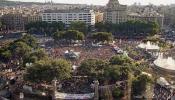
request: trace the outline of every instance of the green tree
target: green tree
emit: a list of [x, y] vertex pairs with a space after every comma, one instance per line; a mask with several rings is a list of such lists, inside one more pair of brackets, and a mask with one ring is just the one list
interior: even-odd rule
[[25, 43], [31, 47], [34, 48], [38, 47], [37, 46], [37, 41], [35, 37], [31, 35], [28, 34], [24, 36], [23, 35], [22, 39], [18, 40], [24, 42]]
[[25, 67], [27, 63], [34, 63], [38, 61], [43, 60], [48, 58], [48, 56], [44, 51], [43, 49], [39, 49], [35, 50], [35, 51], [30, 53], [30, 55], [24, 58], [24, 65]]
[[110, 64], [115, 65], [120, 65], [131, 64], [132, 62], [130, 58], [124, 55], [118, 55], [114, 56], [109, 60]]
[[104, 68], [108, 66], [107, 62], [103, 61], [104, 60], [93, 59], [90, 59], [83, 61], [78, 69], [78, 73], [81, 75], [84, 75], [89, 76], [95, 78], [101, 78], [104, 74]]
[[96, 28], [98, 32], [106, 32], [107, 30], [105, 24], [102, 22], [98, 22], [100, 23], [95, 23], [95, 28]]
[[57, 31], [59, 32], [55, 32], [52, 37], [54, 37], [52, 38], [56, 41], [60, 41], [58, 40], [62, 39], [62, 37], [65, 33], [65, 31]]
[[124, 95], [123, 91], [117, 87], [115, 87], [115, 88], [112, 92], [113, 97], [118, 100], [120, 100]]
[[76, 30], [84, 33], [85, 35], [87, 33], [88, 29], [88, 28], [85, 22], [79, 21], [73, 21], [75, 22], [71, 22], [69, 29], [70, 30]]
[[65, 32], [61, 32], [55, 33], [54, 38], [55, 39], [63, 39], [71, 41], [72, 40], [83, 40], [84, 38], [84, 34], [81, 32], [74, 30], [69, 30]]
[[8, 61], [12, 58], [12, 54], [11, 51], [6, 48], [0, 48], [0, 62], [7, 62], [5, 63], [10, 62]]
[[59, 59], [61, 60], [54, 60], [44, 59], [46, 60], [41, 60], [35, 63], [30, 67], [28, 67], [25, 74], [24, 75], [24, 79], [27, 81], [35, 83], [50, 82], [56, 77], [59, 81], [66, 79], [71, 77], [71, 73], [72, 69], [70, 63], [65, 60]]
[[158, 23], [156, 22], [151, 22], [141, 21], [137, 21], [129, 20], [131, 21], [127, 21], [122, 23], [117, 24], [113, 24], [108, 22], [109, 23], [97, 23], [95, 24], [95, 28], [96, 28], [98, 32], [104, 31], [105, 32], [111, 32], [116, 36], [121, 36], [134, 38], [136, 37], [140, 37], [144, 38], [148, 36], [151, 36], [156, 34], [160, 31], [160, 27]]
[[22, 42], [18, 41], [20, 42], [15, 42], [11, 44], [9, 48], [12, 52], [15, 57], [23, 57], [29, 54], [31, 50], [30, 45], [29, 47], [26, 43]]
[[146, 90], [146, 86], [147, 88], [148, 83], [152, 83], [153, 81], [151, 77], [147, 75], [143, 75], [143, 74], [137, 77], [137, 78], [133, 80], [132, 85], [132, 87], [133, 95], [137, 96], [135, 95], [142, 95]]
[[119, 80], [120, 78], [120, 67], [118, 66], [109, 66], [111, 67], [106, 67], [104, 70], [104, 76], [105, 80], [108, 80], [110, 82], [115, 82]]
[[11, 43], [8, 49], [9, 50], [10, 50], [12, 54], [12, 58], [16, 61], [20, 61], [19, 62], [20, 65], [24, 63], [23, 62], [24, 58], [28, 57], [31, 51], [31, 47], [29, 46], [25, 43], [20, 41], [16, 41], [16, 42]]
[[103, 42], [108, 41], [108, 42], [112, 40], [113, 38], [113, 37], [112, 33], [102, 32], [96, 32], [98, 33], [93, 33], [92, 36], [93, 39], [98, 42]]
[[55, 33], [57, 31], [63, 31], [65, 27], [65, 24], [61, 22], [55, 22], [51, 23], [39, 21], [38, 22], [34, 22], [28, 23], [29, 24], [25, 25], [25, 29], [30, 33], [35, 34], [42, 34], [50, 36], [52, 36], [54, 32]]

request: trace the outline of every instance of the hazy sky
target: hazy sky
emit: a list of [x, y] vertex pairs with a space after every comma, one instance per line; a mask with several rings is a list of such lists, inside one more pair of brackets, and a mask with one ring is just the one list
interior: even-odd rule
[[[129, 5], [134, 3], [135, 2], [139, 3], [139, 2], [144, 5], [147, 4], [151, 3], [152, 4], [160, 5], [161, 4], [165, 4], [165, 5], [174, 3], [175, 5], [175, 0], [120, 0], [118, 1], [122, 4], [129, 4]], [[62, 3], [69, 3], [84, 4], [91, 4], [100, 5], [104, 5], [109, 1], [107, 0], [53, 0], [53, 2]], [[39, 2], [45, 2], [45, 0], [11, 0], [14, 1], [25, 1], [36, 2], [34, 1]], [[50, 0], [46, 0], [48, 1]]]

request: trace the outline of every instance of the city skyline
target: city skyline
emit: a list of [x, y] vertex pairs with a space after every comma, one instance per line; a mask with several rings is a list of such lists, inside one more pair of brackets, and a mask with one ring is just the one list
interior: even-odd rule
[[[163, 0], [155, 0], [157, 1], [153, 0], [143, 0], [145, 1], [141, 0], [120, 0], [118, 1], [122, 4], [130, 5], [135, 3], [139, 3], [143, 5], [152, 4], [159, 5], [163, 4], [164, 5], [175, 4], [175, 0], [165, 0], [167, 1]], [[92, 0], [72, 0], [74, 1], [66, 0], [51, 0], [56, 3], [61, 3], [76, 4], [87, 4], [91, 5], [89, 4], [98, 5], [106, 5], [109, 0], [94, 0], [96, 1]], [[16, 1], [31, 2], [41, 2], [50, 1], [48, 0], [10, 0], [12, 1]]]

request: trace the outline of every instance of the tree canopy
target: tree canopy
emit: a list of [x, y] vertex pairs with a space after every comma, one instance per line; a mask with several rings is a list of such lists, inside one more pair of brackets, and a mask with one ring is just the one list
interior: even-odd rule
[[74, 30], [67, 30], [69, 31], [61, 32], [56, 32], [53, 36], [54, 39], [57, 40], [65, 39], [66, 40], [83, 40], [84, 38], [84, 34], [81, 32]]
[[35, 83], [47, 82], [51, 82], [54, 78], [56, 78], [60, 81], [71, 77], [71, 73], [72, 69], [70, 63], [65, 60], [61, 59], [57, 60], [53, 60], [45, 59], [46, 60], [41, 60], [36, 62], [30, 67], [28, 67], [24, 76], [24, 79], [27, 81]]
[[43, 49], [39, 49], [35, 50], [35, 51], [30, 53], [27, 57], [24, 58], [24, 63], [23, 61], [25, 67], [27, 63], [35, 63], [37, 61], [43, 60], [48, 58], [48, 56]]
[[146, 85], [147, 87], [148, 83], [151, 83], [153, 81], [151, 77], [150, 76], [141, 74], [142, 75], [140, 75], [134, 79], [132, 83], [132, 87], [133, 95], [137, 96], [135, 95], [142, 95], [146, 90]]
[[104, 60], [94, 59], [89, 59], [84, 61], [83, 61], [78, 69], [79, 73], [82, 75], [92, 76], [95, 77], [102, 76], [104, 73], [104, 69], [107, 65], [107, 62], [103, 61]]
[[33, 36], [29, 35], [26, 35], [20, 39], [16, 40], [13, 42], [0, 49], [0, 58], [2, 62], [7, 62], [11, 60], [20, 61], [21, 65], [22, 64], [24, 59], [28, 57], [29, 57], [30, 53], [31, 55], [32, 50], [35, 50], [37, 48], [37, 44], [36, 40]]
[[101, 32], [102, 31], [107, 32], [111, 32], [116, 36], [126, 36], [131, 37], [138, 36], [142, 37], [155, 35], [156, 34], [160, 31], [160, 27], [157, 22], [152, 22], [136, 21], [126, 21], [128, 22], [118, 23], [120, 24], [104, 23], [96, 23], [95, 25], [95, 29], [96, 27], [97, 31]]
[[87, 59], [89, 60], [84, 60], [81, 64], [79, 68], [77, 69], [78, 73], [78, 74], [88, 76], [93, 80], [94, 79], [98, 79], [100, 83], [104, 84], [105, 83], [114, 83], [118, 80], [122, 78], [120, 76], [124, 77], [121, 75], [125, 74], [125, 75], [129, 73], [126, 73], [130, 71], [126, 69], [128, 68], [123, 67], [122, 69], [121, 66], [113, 66], [109, 65], [109, 63], [105, 61], [97, 59]]
[[131, 64], [131, 62], [132, 62], [130, 58], [124, 55], [116, 55], [114, 56], [109, 60], [110, 64], [114, 65], [118, 65]]
[[85, 35], [87, 33], [88, 29], [88, 27], [87, 27], [85, 22], [79, 21], [73, 21], [75, 22], [71, 22], [69, 29], [70, 30], [76, 30], [84, 33]]
[[9, 50], [11, 50], [11, 51], [13, 55], [13, 57], [15, 57], [17, 59], [22, 58], [28, 55], [29, 55], [29, 54], [31, 51], [31, 47], [25, 43], [21, 41], [16, 41], [18, 42], [15, 42], [11, 44], [10, 43]]
[[98, 42], [101, 42], [110, 41], [114, 38], [113, 37], [112, 33], [104, 32], [96, 32], [98, 33], [93, 33], [92, 35], [92, 39], [93, 39]]
[[18, 41], [21, 41], [25, 43], [31, 47], [32, 48], [36, 48], [37, 46], [37, 41], [35, 37], [31, 35], [27, 34], [28, 35], [24, 35], [21, 40], [20, 38]]
[[34, 22], [28, 23], [25, 27], [25, 28], [29, 33], [34, 34], [41, 34], [50, 36], [57, 31], [63, 31], [65, 27], [65, 24], [61, 22], [55, 22], [51, 23], [45, 22], [38, 21], [40, 22]]

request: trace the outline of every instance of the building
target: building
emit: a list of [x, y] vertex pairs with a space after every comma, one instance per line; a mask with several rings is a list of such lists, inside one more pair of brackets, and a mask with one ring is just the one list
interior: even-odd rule
[[71, 22], [76, 21], [82, 21], [86, 23], [88, 25], [94, 25], [95, 23], [95, 14], [93, 10], [84, 10], [76, 9], [73, 9], [69, 10], [46, 10], [41, 14], [42, 18], [42, 21], [45, 21], [50, 23], [55, 22], [62, 22], [68, 26], [69, 26]]
[[135, 13], [132, 12], [128, 12], [127, 16], [127, 20], [137, 20], [151, 22], [156, 22], [161, 26], [159, 27], [163, 27], [164, 21], [164, 15], [162, 15], [156, 11], [152, 9], [150, 8], [152, 7], [145, 7], [144, 9], [139, 12]]
[[119, 4], [119, 1], [117, 0], [109, 0], [108, 5], [107, 3], [106, 9], [104, 13], [104, 20], [105, 22], [118, 23], [125, 22], [127, 19], [127, 7], [128, 6]]
[[25, 25], [31, 22], [41, 21], [41, 17], [38, 15], [24, 15], [20, 13], [16, 13], [12, 14], [6, 14], [2, 15], [2, 18], [1, 19], [3, 23], [6, 27], [6, 30], [18, 31], [22, 31], [25, 30]]
[[127, 6], [125, 5], [121, 5], [118, 0], [109, 0], [108, 4], [106, 5], [106, 9], [104, 13], [104, 21], [107, 22], [114, 23], [114, 24], [118, 23], [117, 24], [131, 20], [135, 20], [146, 21], [159, 22], [157, 23], [161, 26], [159, 27], [163, 27], [164, 21], [164, 15], [162, 15], [157, 12], [153, 9], [152, 8], [152, 7], [147, 6], [142, 10], [138, 9], [137, 12], [127, 11]]
[[99, 12], [95, 12], [95, 23], [103, 22], [103, 13], [102, 13], [98, 11]]
[[36, 14], [37, 15], [25, 15], [23, 16], [25, 20], [25, 24], [27, 24], [31, 22], [43, 21], [42, 20], [42, 19], [40, 15]]
[[2, 22], [6, 27], [7, 30], [24, 30], [24, 20], [22, 16], [22, 14], [6, 14], [2, 16]]

